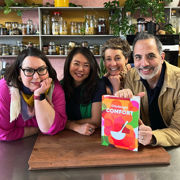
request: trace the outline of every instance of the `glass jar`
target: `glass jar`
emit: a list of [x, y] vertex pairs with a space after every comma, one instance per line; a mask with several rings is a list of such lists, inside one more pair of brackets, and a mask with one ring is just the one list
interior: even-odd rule
[[18, 22], [12, 22], [12, 29], [14, 29], [18, 28]]
[[19, 51], [22, 52], [25, 48], [26, 50], [26, 46], [21, 43], [20, 45], [19, 43]]
[[87, 15], [85, 17], [85, 34], [88, 35], [91, 33], [89, 31], [90, 27], [90, 17], [91, 16]]
[[48, 55], [48, 46], [46, 45], [45, 44], [42, 48], [43, 53], [46, 55]]
[[0, 29], [0, 35], [8, 35], [8, 33], [7, 28], [3, 27], [1, 28]]
[[22, 28], [23, 24], [19, 23], [18, 26], [19, 34], [22, 35]]
[[174, 32], [173, 34], [176, 34], [178, 31], [178, 23], [176, 14], [176, 10], [172, 10], [171, 12], [171, 16], [170, 23], [172, 26], [172, 28]]
[[50, 22], [47, 20], [45, 20], [43, 24], [43, 34], [46, 35], [50, 35], [51, 33], [50, 28], [51, 30], [50, 26]]
[[67, 31], [67, 22], [63, 20], [63, 21], [60, 22], [59, 27], [59, 34], [62, 35], [67, 35], [68, 34]]
[[64, 50], [64, 46], [62, 44], [59, 48], [59, 55], [64, 55], [65, 54]]
[[99, 48], [99, 55], [102, 55], [103, 45], [100, 45]]
[[94, 49], [93, 54], [95, 55], [99, 55], [99, 46], [98, 45], [94, 45]]
[[12, 26], [11, 22], [5, 22], [5, 26], [7, 29], [9, 35], [9, 31], [12, 27]]
[[18, 55], [19, 51], [19, 48], [16, 46], [12, 46], [11, 49], [11, 55]]
[[84, 47], [88, 48], [88, 42], [87, 41], [83, 41], [81, 44], [82, 47]]
[[27, 35], [27, 24], [22, 24], [22, 35]]
[[98, 21], [97, 34], [101, 35], [105, 35], [106, 33], [106, 23], [105, 18], [99, 18]]
[[137, 21], [137, 31], [140, 32], [144, 32], [145, 30], [145, 25], [146, 23], [144, 18], [138, 18]]
[[68, 55], [68, 45], [64, 45], [64, 55]]
[[89, 48], [89, 49], [94, 55], [94, 46], [92, 45], [90, 45]]
[[53, 14], [51, 18], [52, 23], [54, 21], [60, 22], [62, 17], [61, 16], [61, 12], [57, 11], [53, 12]]
[[57, 21], [53, 21], [52, 24], [52, 35], [58, 35], [59, 33], [59, 25]]
[[27, 35], [33, 34], [34, 30], [33, 29], [33, 24], [32, 20], [29, 19], [27, 22]]
[[10, 55], [9, 54], [9, 49], [8, 45], [2, 45], [2, 56]]
[[94, 16], [90, 16], [89, 23], [89, 28], [88, 33], [91, 35], [95, 34], [95, 27], [94, 20]]
[[78, 22], [77, 25], [77, 34], [80, 35], [84, 35], [84, 23], [82, 22]]
[[75, 22], [71, 22], [70, 25], [70, 29], [71, 35], [77, 35], [78, 34], [78, 30], [77, 23]]
[[48, 48], [48, 54], [51, 55], [56, 55], [56, 47], [54, 42], [50, 42]]
[[69, 45], [69, 48], [73, 49], [76, 45], [77, 44], [73, 41], [70, 41], [68, 47]]
[[19, 35], [19, 29], [17, 28], [13, 29], [10, 29], [9, 31], [9, 35]]
[[40, 47], [38, 43], [36, 44], [35, 42], [33, 45], [34, 48], [39, 49], [40, 49]]

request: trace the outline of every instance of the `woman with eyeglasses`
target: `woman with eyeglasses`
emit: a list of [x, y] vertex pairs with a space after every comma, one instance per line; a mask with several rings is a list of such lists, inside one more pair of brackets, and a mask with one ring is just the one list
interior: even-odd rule
[[44, 134], [53, 135], [64, 129], [66, 122], [67, 118], [65, 110], [65, 99], [64, 92], [62, 88], [57, 79], [56, 73], [46, 56], [39, 50], [34, 48], [28, 48], [20, 53], [17, 58], [15, 62], [7, 69], [5, 74], [5, 78], [0, 80], [0, 141], [10, 141], [15, 140], [35, 134], [40, 131]]
[[131, 53], [131, 50], [129, 45], [127, 41], [122, 39], [118, 37], [119, 38], [113, 38], [108, 40], [103, 46], [102, 52], [102, 56], [107, 73], [104, 75], [103, 79], [106, 85], [106, 93], [112, 95], [116, 93], [116, 92], [124, 87], [124, 81], [127, 73], [130, 68], [131, 70], [131, 66], [130, 64], [126, 64], [128, 63], [128, 59]]
[[101, 118], [101, 98], [104, 93], [105, 95], [105, 86], [101, 80], [100, 82], [99, 75], [99, 67], [94, 56], [88, 48], [82, 47], [77, 47], [71, 51], [66, 59], [64, 67], [64, 77], [61, 83], [62, 83], [66, 98], [66, 110], [68, 118], [67, 125], [66, 123], [66, 128], [74, 131], [79, 133], [83, 135], [90, 135], [94, 133], [96, 128], [100, 126]]

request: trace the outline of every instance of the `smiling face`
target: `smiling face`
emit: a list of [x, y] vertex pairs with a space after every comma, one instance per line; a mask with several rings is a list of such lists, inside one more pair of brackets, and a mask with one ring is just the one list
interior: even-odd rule
[[76, 53], [78, 54], [75, 54], [70, 64], [70, 68], [69, 70], [70, 74], [74, 80], [75, 85], [78, 86], [89, 76], [90, 72], [90, 64], [85, 56], [80, 53]]
[[122, 50], [118, 49], [107, 49], [105, 52], [105, 57], [104, 55], [105, 59], [104, 62], [107, 72], [112, 76], [119, 75], [121, 71], [124, 71], [125, 67], [126, 63], [127, 65], [128, 59], [127, 57], [126, 59], [122, 52]]
[[147, 80], [156, 82], [159, 78], [161, 71], [162, 65], [164, 61], [164, 53], [160, 54], [157, 48], [157, 46], [154, 39], [146, 39], [144, 40], [138, 40], [135, 45], [134, 50], [134, 65], [136, 68], [139, 74], [142, 78]]
[[33, 92], [40, 87], [40, 82], [45, 79], [49, 77], [49, 73], [48, 72], [44, 75], [42, 76], [38, 75], [38, 74], [36, 71], [32, 77], [26, 77], [22, 69], [32, 69], [36, 69], [46, 67], [46, 66], [45, 62], [41, 59], [37, 57], [31, 56], [27, 56], [23, 61], [21, 66], [20, 73], [20, 77], [23, 84]]

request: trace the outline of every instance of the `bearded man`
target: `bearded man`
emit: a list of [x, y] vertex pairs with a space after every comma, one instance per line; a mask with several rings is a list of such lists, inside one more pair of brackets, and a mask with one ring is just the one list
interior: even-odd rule
[[176, 146], [180, 145], [180, 68], [179, 68], [168, 63], [165, 59], [165, 54], [162, 50], [162, 44], [159, 39], [151, 34], [145, 33], [139, 33], [136, 37], [133, 43], [133, 49], [134, 67], [128, 73], [125, 82], [125, 89], [117, 92], [116, 95], [121, 97], [128, 98], [132, 97], [133, 94], [142, 96], [141, 101], [141, 115], [139, 123], [139, 135], [138, 140], [140, 144], [146, 145], [153, 144], [151, 145], [170, 146]]

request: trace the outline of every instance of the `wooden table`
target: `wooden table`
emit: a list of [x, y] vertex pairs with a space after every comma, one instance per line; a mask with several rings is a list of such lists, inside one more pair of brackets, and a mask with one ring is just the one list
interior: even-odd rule
[[135, 152], [127, 150], [120, 149], [108, 146], [102, 146], [101, 141], [100, 130], [91, 136], [84, 136], [72, 131], [66, 130], [54, 136], [39, 135], [37, 139], [28, 163], [29, 163], [29, 170], [46, 169], [69, 168], [91, 167], [118, 166], [142, 165], [165, 164], [170, 164], [170, 156], [163, 147], [148, 147], [140, 146], [138, 152]]

